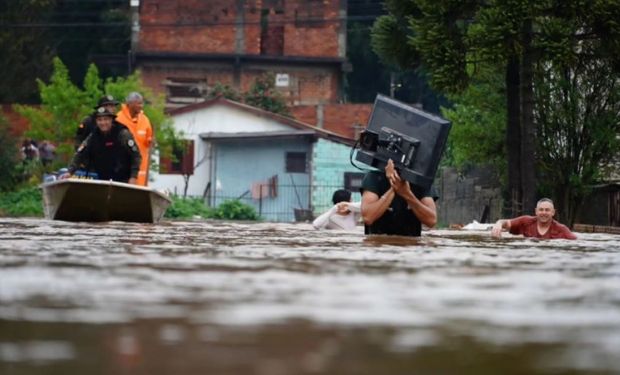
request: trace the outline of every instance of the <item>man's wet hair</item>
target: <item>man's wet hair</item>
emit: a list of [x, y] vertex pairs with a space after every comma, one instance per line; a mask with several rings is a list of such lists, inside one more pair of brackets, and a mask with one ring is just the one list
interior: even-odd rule
[[349, 202], [351, 198], [351, 192], [345, 189], [339, 189], [334, 192], [332, 199], [333, 203], [336, 204], [344, 201]]
[[125, 101], [127, 103], [137, 101], [143, 101], [143, 97], [140, 93], [136, 92], [131, 92], [126, 96]]
[[547, 202], [551, 203], [553, 207], [554, 206], [554, 202], [551, 199], [547, 198], [542, 198], [537, 202], [536, 207], [542, 203]]

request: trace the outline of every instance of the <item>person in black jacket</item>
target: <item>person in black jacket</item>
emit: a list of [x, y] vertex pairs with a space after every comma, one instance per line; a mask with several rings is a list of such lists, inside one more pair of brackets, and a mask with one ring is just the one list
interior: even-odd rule
[[109, 95], [104, 95], [106, 96], [101, 97], [96, 107], [94, 112], [90, 115], [84, 118], [79, 125], [76, 132], [74, 145], [76, 150], [86, 138], [96, 127], [96, 122], [95, 118], [97, 108], [104, 107], [111, 113], [116, 113], [119, 102], [115, 100], [113, 96]]
[[136, 143], [130, 131], [124, 126], [115, 121], [115, 114], [109, 111], [104, 107], [99, 107], [95, 114], [96, 127], [79, 146], [68, 169], [68, 173], [60, 177], [65, 178], [75, 174], [79, 170], [91, 175], [95, 173], [100, 180], [110, 180], [135, 184], [141, 161], [141, 156]]

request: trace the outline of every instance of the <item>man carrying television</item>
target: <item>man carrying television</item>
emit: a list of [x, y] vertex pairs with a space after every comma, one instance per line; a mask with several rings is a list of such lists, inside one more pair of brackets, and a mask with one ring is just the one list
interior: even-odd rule
[[437, 220], [437, 215], [435, 201], [438, 197], [432, 192], [433, 188], [425, 189], [412, 184], [401, 178], [395, 168], [391, 158], [385, 168], [385, 172], [377, 171], [370, 171], [364, 177], [361, 188], [362, 198], [361, 211], [365, 226], [365, 234], [379, 234], [413, 236], [420, 236], [422, 224], [430, 228], [435, 227]]

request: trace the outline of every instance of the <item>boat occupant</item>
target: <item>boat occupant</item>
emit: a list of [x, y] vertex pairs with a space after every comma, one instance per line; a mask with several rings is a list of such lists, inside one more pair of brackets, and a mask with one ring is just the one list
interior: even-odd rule
[[117, 109], [118, 101], [114, 99], [114, 97], [110, 95], [103, 95], [100, 99], [92, 114], [83, 119], [79, 125], [76, 131], [75, 140], [75, 150], [77, 150], [81, 144], [86, 138], [96, 127], [96, 117], [97, 109], [101, 107], [105, 107], [109, 112], [115, 113]]
[[137, 144], [142, 157], [138, 179], [138, 185], [146, 186], [148, 181], [148, 177], [150, 157], [150, 150], [153, 139], [153, 130], [149, 119], [143, 111], [144, 104], [144, 100], [141, 93], [133, 92], [127, 95], [125, 101], [117, 115], [116, 120], [130, 130]]
[[109, 180], [137, 184], [137, 178], [141, 160], [141, 156], [137, 144], [130, 131], [123, 125], [115, 121], [115, 114], [102, 106], [97, 109], [95, 116], [97, 127], [79, 146], [68, 169], [68, 172], [59, 177], [63, 179], [73, 175], [79, 170], [84, 171], [89, 175], [97, 174], [99, 180]]

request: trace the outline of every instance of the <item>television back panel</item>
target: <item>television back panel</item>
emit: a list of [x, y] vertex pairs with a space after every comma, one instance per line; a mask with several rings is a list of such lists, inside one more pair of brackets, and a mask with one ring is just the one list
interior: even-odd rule
[[[367, 129], [381, 136], [382, 128], [391, 129], [420, 141], [414, 160], [410, 167], [399, 171], [402, 177], [416, 185], [428, 188], [433, 182], [448, 136], [451, 125], [449, 121], [391, 98], [379, 94], [376, 98], [368, 124]], [[355, 159], [380, 169], [385, 167], [387, 160], [377, 160], [376, 155], [359, 149]]]

